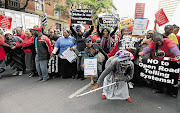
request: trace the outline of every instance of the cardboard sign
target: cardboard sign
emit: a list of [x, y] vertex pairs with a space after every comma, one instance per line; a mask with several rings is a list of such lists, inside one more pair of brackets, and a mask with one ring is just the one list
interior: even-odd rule
[[92, 25], [92, 10], [88, 9], [75, 9], [72, 11], [72, 15], [71, 20], [72, 24], [83, 24]]
[[116, 17], [119, 17], [115, 14], [111, 13], [107, 13], [103, 15], [101, 16], [103, 17], [99, 17], [99, 22], [101, 26], [106, 26], [113, 27], [118, 25], [118, 18]]
[[147, 79], [163, 83], [170, 84], [174, 85], [177, 84], [179, 75], [180, 67], [179, 69], [180, 65], [176, 63], [178, 62], [173, 61], [169, 61], [153, 59], [147, 59], [143, 58], [142, 60], [143, 61], [139, 63], [140, 71], [140, 76], [146, 79]]
[[135, 36], [143, 36], [144, 34], [144, 32], [146, 29], [147, 24], [148, 20], [147, 18], [136, 18], [134, 21], [133, 30], [132, 35]]
[[120, 22], [120, 29], [124, 28], [128, 29], [128, 32], [132, 32], [133, 28], [133, 19], [131, 18], [124, 20]]
[[131, 35], [124, 35], [122, 39], [120, 41], [119, 39], [118, 48], [120, 50], [132, 49], [136, 50], [136, 49], [138, 46], [138, 38], [130, 36]]
[[89, 77], [93, 76], [97, 76], [97, 58], [85, 58], [84, 61], [85, 68], [84, 69], [84, 76], [89, 76]]
[[135, 18], [144, 18], [144, 13], [145, 7], [145, 3], [136, 3], [135, 12]]
[[169, 22], [169, 21], [166, 15], [163, 10], [164, 9], [160, 9], [155, 15], [155, 19], [159, 22], [156, 23], [160, 26], [161, 26]]
[[12, 18], [11, 17], [3, 16], [5, 15], [0, 15], [0, 27], [6, 29], [11, 29]]

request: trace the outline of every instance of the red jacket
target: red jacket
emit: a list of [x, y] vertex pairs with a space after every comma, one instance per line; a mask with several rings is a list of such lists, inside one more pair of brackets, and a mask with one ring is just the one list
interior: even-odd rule
[[2, 46], [4, 43], [5, 38], [1, 35], [0, 36], [0, 60], [6, 59], [5, 58], [5, 52], [3, 46]]
[[[22, 38], [24, 41], [25, 37], [25, 33], [23, 32], [22, 31], [20, 36], [18, 36], [18, 37]], [[16, 34], [13, 36], [17, 36], [18, 35]]]
[[[20, 43], [16, 44], [16, 47], [22, 47], [20, 46], [25, 47], [29, 47], [33, 45], [34, 43], [34, 38], [32, 36], [28, 38], [26, 37], [22, 43]], [[28, 49], [23, 49], [25, 54], [28, 55], [28, 54], [32, 54], [32, 49], [26, 48]]]

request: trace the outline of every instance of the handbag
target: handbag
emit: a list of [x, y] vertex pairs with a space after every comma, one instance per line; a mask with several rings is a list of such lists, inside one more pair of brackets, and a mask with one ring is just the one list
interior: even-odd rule
[[100, 52], [98, 52], [98, 54], [93, 57], [98, 59], [96, 60], [99, 62], [103, 62], [105, 60], [105, 56]]

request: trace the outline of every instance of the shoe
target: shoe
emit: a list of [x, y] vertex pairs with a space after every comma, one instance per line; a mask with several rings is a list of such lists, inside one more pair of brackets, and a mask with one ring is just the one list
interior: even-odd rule
[[43, 80], [43, 78], [40, 78], [36, 81], [38, 82]]
[[17, 71], [12, 74], [14, 76], [19, 75], [19, 72]]
[[75, 76], [72, 76], [72, 79], [75, 79]]
[[135, 85], [131, 82], [128, 82], [128, 85], [130, 89], [131, 89], [135, 88], [132, 86]]
[[94, 83], [94, 80], [91, 80], [91, 85], [95, 84]]
[[23, 75], [23, 71], [19, 71], [19, 76], [22, 76]]
[[132, 103], [132, 99], [130, 97], [126, 100], [131, 103]]
[[85, 80], [84, 76], [83, 78], [82, 76], [81, 80]]
[[34, 75], [34, 73], [31, 73], [27, 76], [29, 77], [33, 77]]
[[3, 68], [2, 68], [0, 69], [0, 73], [2, 73], [6, 70]]
[[48, 79], [44, 79], [40, 82], [42, 83], [48, 81]]
[[106, 98], [107, 97], [103, 94], [105, 93], [102, 93], [102, 100], [105, 100]]
[[172, 97], [177, 98], [177, 95], [173, 94], [170, 94]]

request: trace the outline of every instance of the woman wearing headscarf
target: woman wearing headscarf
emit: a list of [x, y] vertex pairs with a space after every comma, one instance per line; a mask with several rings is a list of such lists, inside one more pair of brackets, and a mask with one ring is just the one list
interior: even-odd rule
[[[9, 65], [13, 68], [11, 69], [16, 69], [16, 71], [11, 75], [23, 75], [23, 71], [25, 70], [25, 65], [24, 54], [23, 50], [19, 47], [15, 48], [17, 49], [12, 50], [8, 48], [7, 47], [6, 51], [8, 54], [8, 61]], [[10, 47], [16, 46], [18, 44], [22, 43], [23, 41], [24, 40], [17, 36], [12, 36], [12, 33], [8, 31], [6, 33], [5, 31], [5, 36], [6, 40], [4, 42], [10, 45]]]
[[[118, 57], [112, 56], [114, 57], [109, 58], [107, 62], [106, 63], [106, 68], [102, 73], [99, 78], [96, 85], [92, 88], [92, 90], [96, 89], [103, 83], [103, 85], [108, 85], [112, 83], [117, 82], [117, 83], [111, 86], [105, 87], [103, 90], [102, 99], [115, 99], [126, 100], [130, 102], [132, 102], [132, 101], [129, 95], [128, 87], [127, 82], [133, 78], [134, 70], [134, 65], [132, 61], [131, 60], [130, 53], [125, 52], [121, 51]], [[104, 81], [104, 83], [102, 82]]]
[[35, 59], [33, 58], [35, 58], [34, 54], [35, 56], [34, 51], [34, 39], [29, 29], [28, 28], [25, 32], [25, 37], [22, 43], [18, 43], [10, 49], [14, 49], [18, 47], [24, 48], [23, 49], [23, 50], [25, 54], [25, 59], [26, 69], [32, 70], [31, 71], [31, 73], [27, 76], [31, 77], [34, 76], [35, 72]]
[[62, 53], [67, 49], [68, 49], [69, 47], [72, 52], [76, 47], [76, 42], [75, 38], [74, 38], [71, 36], [69, 36], [69, 31], [67, 30], [63, 30], [63, 36], [59, 38], [56, 42], [54, 46], [53, 55], [57, 53], [55, 52], [59, 51], [57, 50], [60, 49], [59, 54], [60, 59], [59, 62], [60, 60], [59, 64], [61, 65], [61, 69], [59, 71], [63, 72], [62, 73], [62, 78], [70, 78], [70, 77], [74, 78], [75, 76], [74, 66], [75, 65], [74, 63], [70, 63], [63, 55]]

